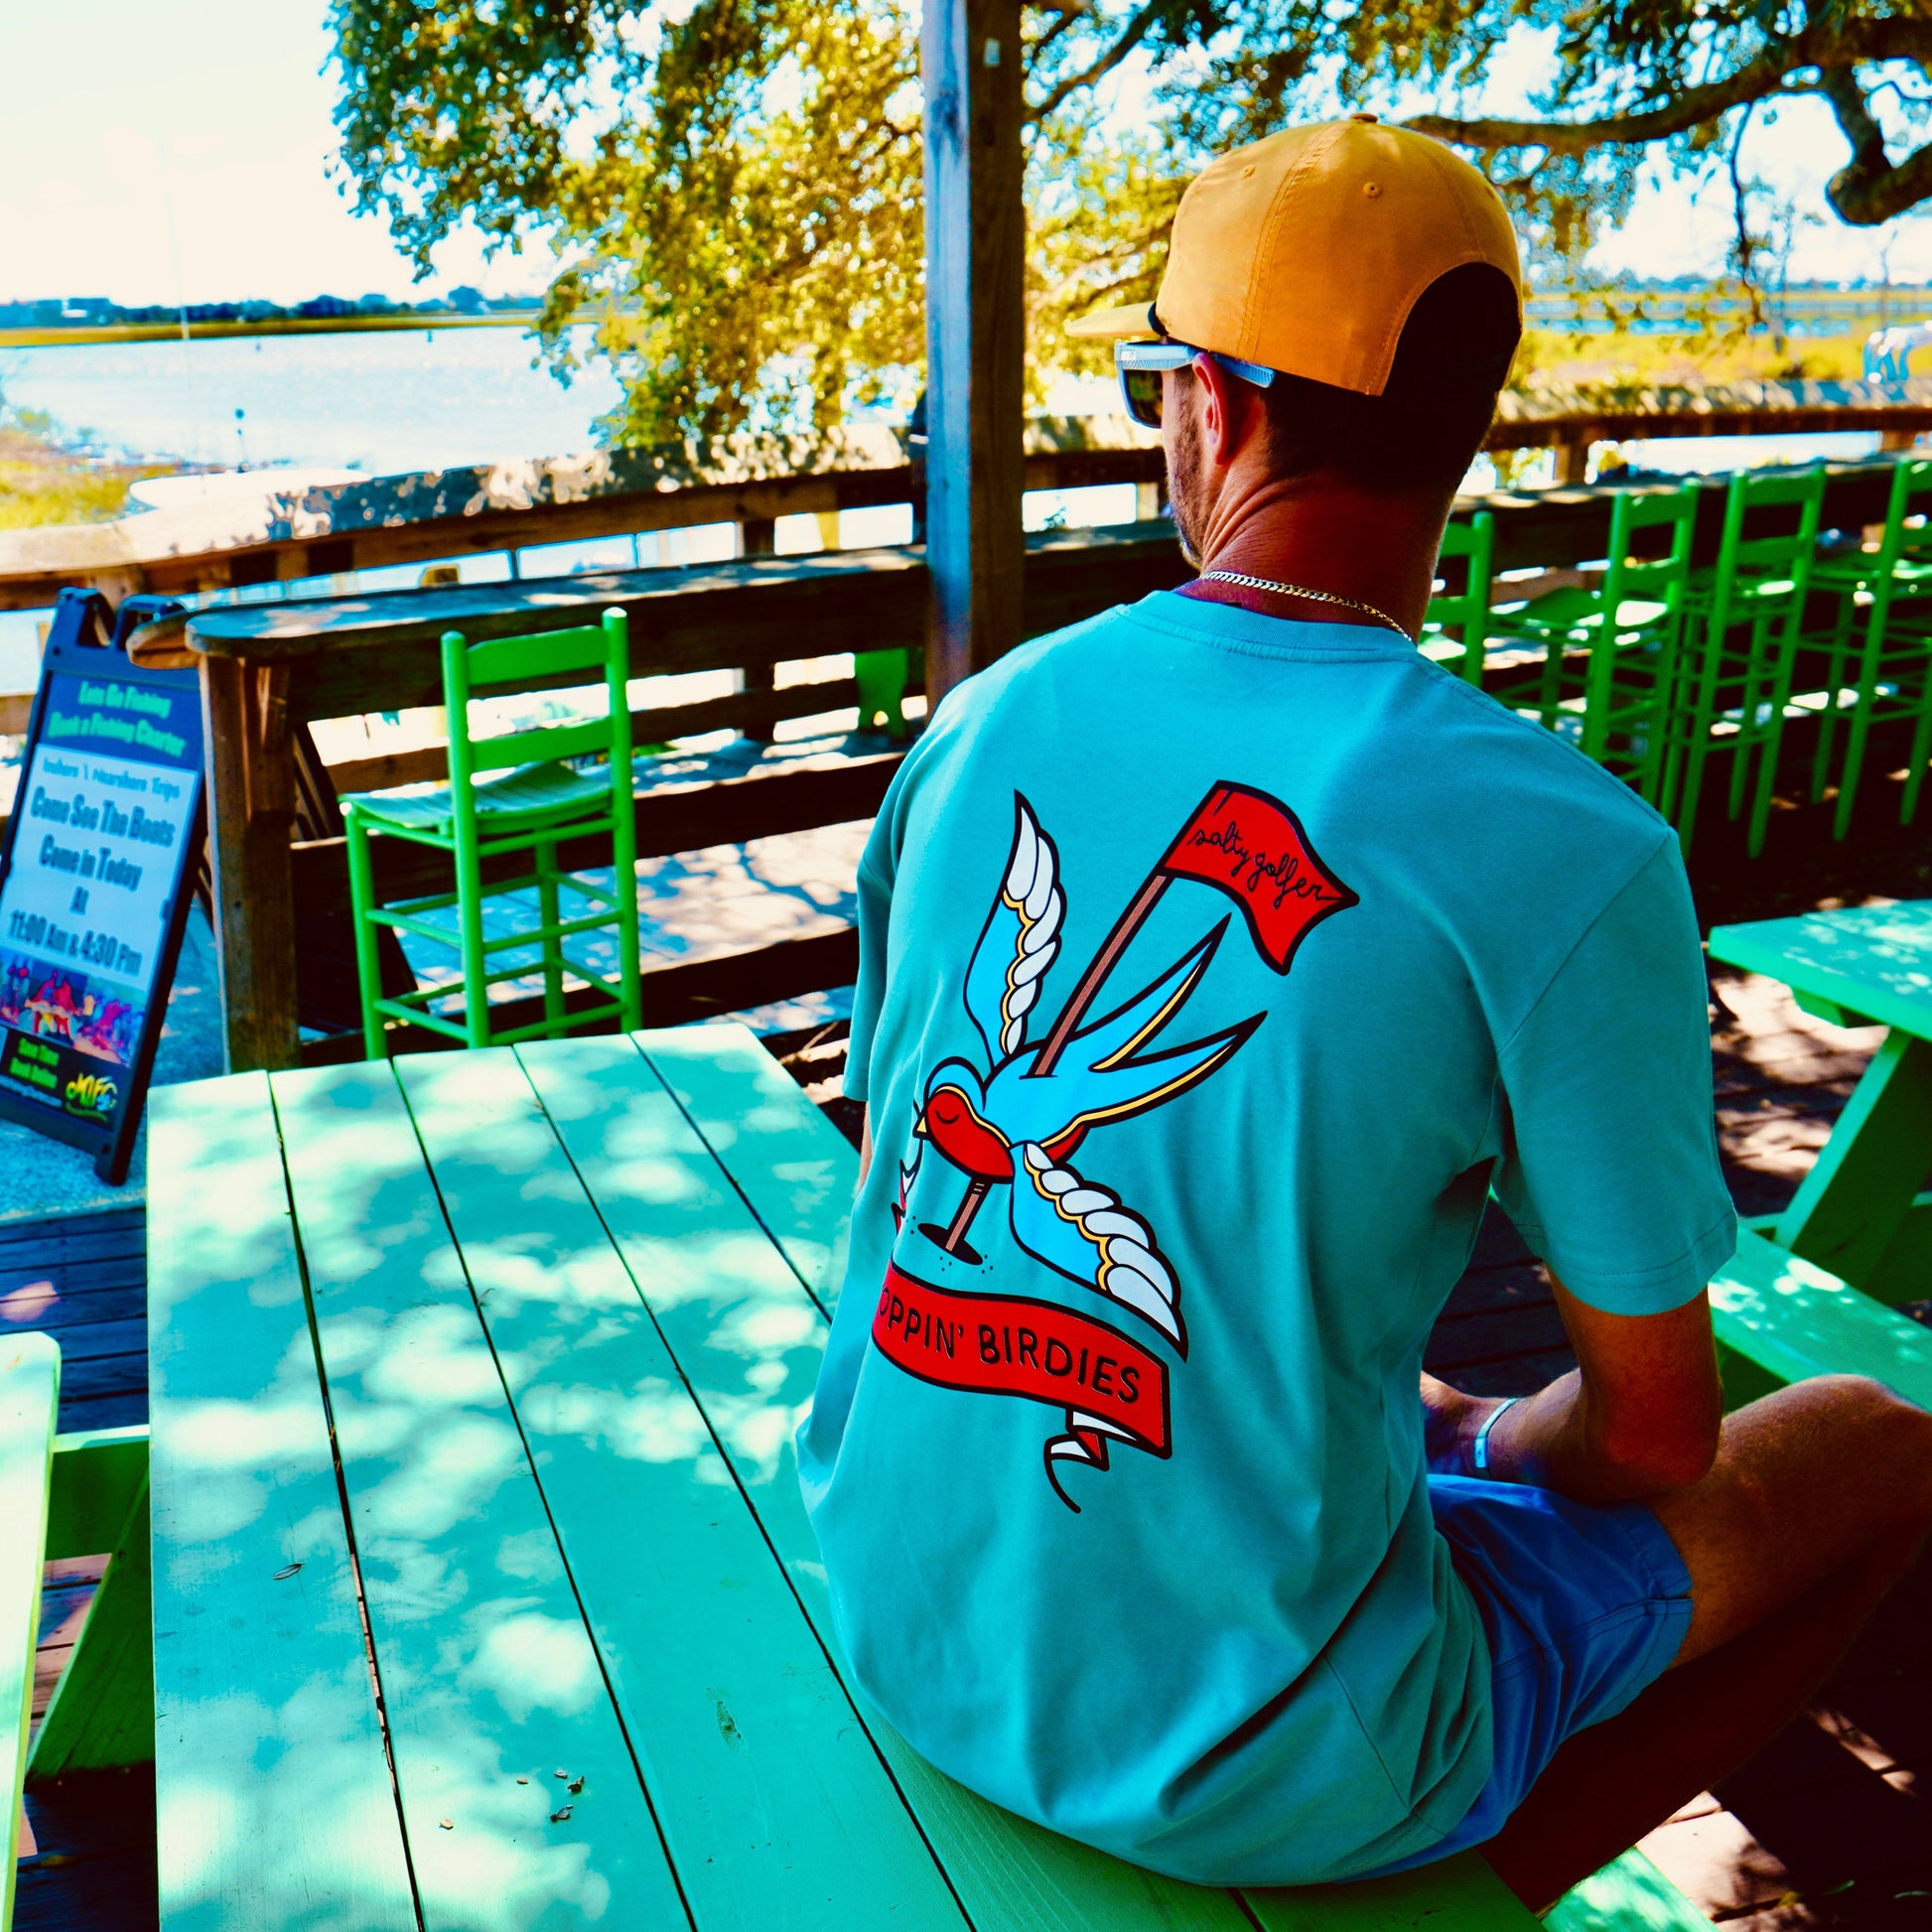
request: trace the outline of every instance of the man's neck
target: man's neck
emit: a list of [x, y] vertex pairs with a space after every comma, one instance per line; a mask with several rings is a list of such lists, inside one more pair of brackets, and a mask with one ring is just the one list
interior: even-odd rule
[[1343, 599], [1359, 609], [1206, 580], [1184, 587], [1188, 595], [1303, 621], [1375, 624], [1383, 617], [1414, 638], [1426, 614], [1447, 506], [1416, 495], [1371, 492], [1332, 478], [1286, 481], [1266, 477], [1250, 485], [1232, 475], [1210, 509], [1199, 539], [1203, 571], [1226, 571]]

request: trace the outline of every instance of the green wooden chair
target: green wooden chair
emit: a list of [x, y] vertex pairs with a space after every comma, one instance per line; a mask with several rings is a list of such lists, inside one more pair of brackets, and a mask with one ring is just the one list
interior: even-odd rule
[[[11, 1926], [25, 1781], [149, 1761], [155, 1755], [146, 1427], [56, 1436], [61, 1362], [58, 1344], [46, 1334], [28, 1332], [0, 1339], [0, 1806], [5, 1806], [4, 1866], [0, 1868], [0, 1932]], [[109, 1560], [85, 1622], [29, 1752], [29, 1733], [44, 1562], [103, 1553]]]
[[[1654, 803], [1662, 782], [1664, 715], [1676, 674], [1699, 491], [1691, 486], [1671, 491], [1623, 490], [1613, 498], [1606, 567], [1600, 584], [1556, 590], [1517, 609], [1494, 612], [1489, 628], [1490, 640], [1540, 647], [1544, 658], [1536, 671], [1491, 678], [1487, 686], [1498, 699], [1569, 738]], [[1640, 532], [1663, 531], [1663, 555], [1637, 555]]]
[[[626, 620], [612, 608], [599, 625], [472, 643], [454, 629], [442, 636], [442, 669], [449, 728], [449, 783], [428, 792], [351, 794], [343, 798], [363, 1023], [368, 1057], [387, 1054], [387, 1020], [404, 1021], [478, 1047], [548, 1035], [615, 1019], [624, 1032], [641, 1026]], [[469, 705], [476, 686], [555, 685], [560, 673], [601, 668], [607, 690], [607, 716], [479, 740], [470, 733]], [[460, 954], [465, 1010], [460, 1022], [431, 1009], [454, 989], [437, 984], [391, 999], [382, 995], [376, 934], [384, 926], [452, 947]], [[372, 832], [450, 852], [456, 871], [456, 891], [384, 906], [377, 901], [370, 845]], [[540, 945], [544, 1011], [540, 1021], [492, 1032], [487, 989], [531, 974], [530, 964], [492, 965], [494, 955]], [[559, 840], [608, 833], [613, 844], [615, 892], [593, 887], [559, 862]], [[537, 926], [485, 937], [484, 899], [533, 889], [539, 897]], [[618, 933], [619, 970], [615, 979], [566, 949], [565, 940], [611, 927]], [[484, 864], [527, 852], [532, 869], [484, 883]], [[588, 1005], [566, 1005], [566, 973], [611, 997]], [[590, 910], [564, 918], [561, 896], [568, 891], [589, 904]], [[427, 915], [455, 907], [456, 929]], [[596, 755], [603, 760], [585, 769], [571, 762]]]
[[859, 732], [879, 731], [897, 742], [910, 737], [910, 727], [902, 712], [902, 703], [911, 673], [911, 652], [905, 648], [854, 653], [854, 671], [858, 690]]
[[[1932, 460], [1899, 462], [1894, 473], [1878, 549], [1820, 555], [1812, 570], [1812, 590], [1838, 600], [1831, 630], [1806, 641], [1824, 646], [1827, 668], [1824, 690], [1799, 698], [1798, 705], [1820, 712], [1819, 737], [1813, 771], [1813, 798], [1821, 799], [1830, 780], [1832, 755], [1841, 715], [1850, 712], [1844, 763], [1840, 772], [1834, 836], [1843, 841], [1850, 828], [1872, 724], [1900, 718], [1915, 720], [1913, 747], [1901, 809], [1902, 823], [1914, 818], [1932, 741]], [[1853, 636], [1862, 612], [1865, 622], [1852, 683]]]
[[[1722, 755], [1732, 759], [1726, 812], [1733, 820], [1741, 813], [1756, 768], [1747, 850], [1756, 857], [1765, 836], [1817, 544], [1826, 478], [1821, 465], [1798, 472], [1741, 472], [1729, 480], [1719, 557], [1713, 570], [1693, 574], [1689, 587], [1679, 673], [1667, 712], [1665, 764], [1657, 801], [1677, 825], [1684, 852], [1689, 853], [1709, 759]], [[1766, 511], [1783, 512], [1790, 527], [1777, 534], [1747, 533], [1749, 520]]]
[[1495, 527], [1494, 512], [1480, 510], [1468, 522], [1450, 521], [1445, 530], [1438, 561], [1466, 559], [1465, 585], [1459, 594], [1431, 595], [1419, 643], [1424, 655], [1455, 668], [1466, 681], [1481, 687], [1489, 629]]

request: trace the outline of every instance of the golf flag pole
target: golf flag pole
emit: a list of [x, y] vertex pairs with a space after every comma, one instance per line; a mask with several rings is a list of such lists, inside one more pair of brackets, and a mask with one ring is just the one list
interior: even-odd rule
[[1067, 1044], [1114, 966], [1161, 899], [1172, 881], [1172, 876], [1159, 868], [1149, 876], [1116, 922], [1098, 952], [1091, 959], [1026, 1077], [1043, 1077], [1051, 1073]]

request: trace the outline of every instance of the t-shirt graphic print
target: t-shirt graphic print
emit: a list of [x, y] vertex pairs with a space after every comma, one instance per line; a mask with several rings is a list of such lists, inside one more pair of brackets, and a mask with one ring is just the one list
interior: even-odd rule
[[[1060, 1459], [1108, 1469], [1110, 1442], [1166, 1458], [1173, 1453], [1168, 1363], [1158, 1344], [1184, 1360], [1187, 1347], [1181, 1286], [1150, 1223], [1088, 1172], [1105, 1162], [1104, 1140], [1083, 1151], [1094, 1132], [1162, 1106], [1214, 1075], [1265, 1021], [1261, 1013], [1187, 1040], [1184, 1014], [1226, 939], [1233, 915], [1225, 913], [1151, 982], [1099, 1017], [1118, 963], [1165, 895], [1181, 881], [1207, 886], [1235, 900], [1257, 953], [1280, 975], [1317, 924], [1359, 900], [1321, 862], [1292, 809], [1255, 787], [1219, 781], [1155, 862], [1096, 951], [1072, 977], [1060, 957], [1066, 899], [1058, 848], [1017, 790], [1012, 843], [963, 981], [963, 1005], [981, 1052], [944, 1060], [932, 1071], [899, 1171], [896, 1241], [873, 1320], [873, 1342], [896, 1366], [944, 1388], [1036, 1401], [1064, 1410], [1063, 1429], [1043, 1443], [1044, 1473], [1062, 1502], [1079, 1512], [1053, 1468]], [[974, 1223], [1003, 1187], [1014, 1243], [1037, 1263], [1103, 1298], [1111, 1318], [1037, 1298], [945, 1290], [924, 1277], [932, 1248], [977, 1266]], [[1059, 978], [1072, 983], [1049, 1029], [1040, 1026]]]

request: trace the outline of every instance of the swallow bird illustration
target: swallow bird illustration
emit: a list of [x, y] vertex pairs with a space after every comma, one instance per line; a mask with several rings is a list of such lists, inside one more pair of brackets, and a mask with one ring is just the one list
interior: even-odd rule
[[[959, 1056], [940, 1063], [927, 1081], [910, 1163], [900, 1168], [902, 1214], [928, 1144], [969, 1179], [966, 1194], [948, 1226], [920, 1222], [919, 1229], [950, 1252], [976, 1260], [963, 1238], [992, 1187], [1009, 1187], [1011, 1229], [1020, 1247], [1054, 1271], [1101, 1294], [1154, 1326], [1184, 1355], [1185, 1336], [1176, 1282], [1146, 1219], [1073, 1166], [1073, 1156], [1093, 1128], [1134, 1117], [1182, 1094], [1224, 1064], [1261, 1023], [1261, 1014], [1181, 1044], [1162, 1044], [1163, 1035], [1193, 995], [1227, 933], [1226, 917], [1123, 1005], [1082, 1026], [1078, 1018], [1100, 982], [1091, 966], [1050, 1037], [1034, 1038], [1045, 984], [1060, 952], [1065, 906], [1057, 850], [1016, 793], [1016, 825], [1006, 872], [966, 972], [963, 1004], [986, 1049], [987, 1070]], [[1119, 950], [1105, 947], [1096, 962], [1102, 979]]]

